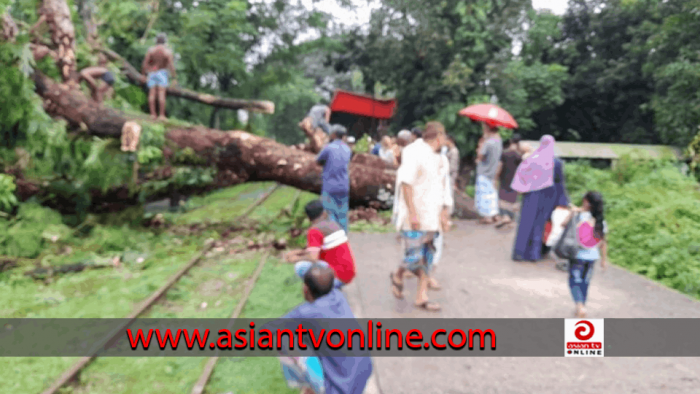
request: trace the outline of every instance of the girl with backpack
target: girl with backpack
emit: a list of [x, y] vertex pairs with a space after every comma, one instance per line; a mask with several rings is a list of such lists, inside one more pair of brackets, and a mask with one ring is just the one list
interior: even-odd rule
[[583, 319], [586, 315], [585, 303], [587, 299], [588, 289], [596, 260], [600, 260], [602, 270], [607, 269], [607, 244], [606, 240], [607, 230], [607, 225], [604, 218], [604, 203], [602, 195], [595, 191], [588, 191], [584, 197], [582, 207], [571, 206], [572, 210], [566, 223], [575, 218], [576, 237], [578, 241], [578, 250], [573, 258], [569, 259], [569, 285], [573, 299], [576, 305], [576, 317]]

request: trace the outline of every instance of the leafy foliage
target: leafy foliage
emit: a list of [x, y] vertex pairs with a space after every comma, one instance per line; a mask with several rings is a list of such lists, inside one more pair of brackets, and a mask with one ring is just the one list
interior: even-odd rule
[[599, 190], [605, 198], [606, 210], [605, 214], [610, 230], [608, 238], [610, 258], [612, 262], [686, 293], [700, 297], [700, 216], [700, 194], [693, 179], [685, 176], [670, 163], [658, 162], [641, 163], [623, 160], [615, 170], [603, 170], [593, 169], [585, 163], [566, 164], [567, 187], [574, 203], [580, 204], [583, 194], [589, 190]]
[[14, 183], [14, 179], [12, 176], [5, 174], [0, 174], [0, 210], [6, 212], [12, 209], [18, 202], [16, 197], [14, 193], [16, 186]]
[[37, 257], [49, 242], [55, 242], [62, 238], [70, 236], [70, 230], [63, 223], [60, 214], [37, 204], [22, 204], [20, 208], [17, 217], [12, 220], [6, 220], [0, 219], [0, 254], [8, 256], [31, 258]]

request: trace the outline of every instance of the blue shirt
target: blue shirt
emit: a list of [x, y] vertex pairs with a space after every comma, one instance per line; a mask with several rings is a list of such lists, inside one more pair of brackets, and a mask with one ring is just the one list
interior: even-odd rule
[[375, 155], [379, 155], [379, 154], [381, 147], [381, 143], [376, 143], [372, 149], [371, 154]]
[[[370, 357], [319, 357], [323, 371], [326, 394], [362, 394], [372, 371], [372, 363]], [[307, 302], [297, 307], [287, 314], [284, 318], [297, 319], [322, 319], [333, 318], [356, 319], [350, 307], [342, 292], [335, 288], [328, 294], [312, 302]]]
[[324, 167], [322, 177], [322, 192], [334, 195], [347, 195], [349, 192], [349, 173], [348, 169], [352, 154], [351, 150], [348, 145], [341, 140], [334, 140], [325, 147], [319, 154], [316, 161]]

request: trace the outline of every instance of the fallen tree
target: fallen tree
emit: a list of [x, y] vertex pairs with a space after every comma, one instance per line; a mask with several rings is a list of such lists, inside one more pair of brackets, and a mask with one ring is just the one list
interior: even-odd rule
[[[274, 141], [238, 130], [225, 132], [200, 126], [184, 127], [173, 127], [166, 131], [166, 144], [161, 148], [166, 158], [166, 165], [151, 173], [139, 175], [136, 184], [116, 187], [104, 192], [93, 192], [93, 204], [137, 204], [135, 189], [148, 189], [149, 183], [158, 182], [163, 183], [174, 177], [175, 172], [167, 163], [168, 159], [179, 151], [189, 148], [201, 159], [191, 165], [215, 170], [212, 181], [207, 185], [185, 186], [176, 192], [185, 195], [249, 181], [274, 181], [308, 191], [320, 193], [322, 167], [315, 163], [315, 154], [280, 144]], [[59, 83], [37, 71], [34, 75], [36, 91], [43, 98], [44, 110], [50, 115], [63, 118], [72, 126], [90, 135], [109, 138], [120, 138], [125, 124], [130, 121], [140, 123], [141, 119], [131, 119], [121, 112], [101, 105], [89, 99], [71, 83]], [[369, 155], [355, 155], [350, 165], [351, 204], [387, 208], [392, 206], [396, 173], [394, 168], [388, 168], [379, 158]], [[45, 18], [52, 28], [52, 36], [60, 37], [65, 46], [58, 48], [59, 52], [55, 59], [59, 68], [64, 71], [67, 65], [74, 65], [73, 40], [67, 43], [62, 39], [68, 36], [73, 37], [72, 22], [64, 17], [54, 19], [49, 12]], [[264, 111], [272, 110], [270, 105], [250, 104], [259, 102], [230, 99], [226, 102], [190, 91], [182, 92], [193, 99], [214, 106], [231, 105], [226, 108], [255, 108]], [[22, 178], [19, 192], [26, 196], [40, 194], [48, 185], [35, 183]], [[468, 197], [458, 200], [456, 212], [467, 218], [473, 213], [473, 205]], [[127, 77], [138, 83], [143, 83], [143, 76], [122, 59]], [[161, 189], [147, 194], [146, 199], [162, 197], [173, 190]], [[47, 11], [64, 8], [56, 5], [64, 0], [49, 0], [53, 7], [45, 7]], [[122, 58], [116, 53], [105, 51], [114, 58]]]
[[[238, 130], [225, 132], [200, 126], [171, 128], [166, 134], [166, 146], [170, 152], [189, 147], [207, 162], [203, 165], [217, 168], [211, 188], [228, 186], [248, 181], [274, 181], [315, 193], [320, 193], [322, 168], [316, 163], [314, 154], [283, 145], [272, 140]], [[119, 138], [125, 123], [131, 120], [118, 111], [104, 107], [90, 100], [79, 91], [58, 83], [38, 72], [35, 77], [37, 92], [44, 98], [46, 111], [53, 116], [59, 116], [95, 136]], [[373, 206], [377, 208], [387, 208], [392, 205], [395, 185], [395, 169], [351, 162], [350, 167], [351, 204]], [[463, 218], [474, 217], [473, 201], [467, 196], [462, 194], [456, 201], [456, 213]], [[160, 179], [168, 179], [172, 174], [162, 173]], [[190, 194], [206, 188], [186, 191], [182, 194]], [[360, 157], [371, 155], [356, 155]]]
[[[214, 166], [217, 170], [217, 178], [215, 182], [222, 185], [229, 185], [246, 181], [274, 181], [309, 191], [319, 193], [321, 188], [321, 168], [315, 161], [315, 155], [283, 145], [269, 139], [257, 136], [241, 131], [231, 131], [225, 132], [198, 126], [183, 128], [173, 128], [167, 132], [166, 139], [171, 150], [190, 148], [207, 161], [205, 166]], [[44, 100], [44, 108], [50, 115], [64, 118], [72, 125], [79, 128], [92, 135], [103, 137], [120, 138], [125, 123], [131, 120], [118, 111], [100, 105], [88, 99], [83, 93], [64, 84], [57, 83], [50, 78], [37, 72], [35, 76], [36, 91]], [[391, 204], [395, 179], [395, 170], [350, 163], [351, 201], [355, 204], [369, 204], [385, 207]]]

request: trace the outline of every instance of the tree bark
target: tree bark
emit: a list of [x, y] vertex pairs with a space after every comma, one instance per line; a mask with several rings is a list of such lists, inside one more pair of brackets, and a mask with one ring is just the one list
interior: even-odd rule
[[[241, 109], [269, 114], [274, 114], [274, 103], [269, 101], [252, 100], [248, 100], [227, 98], [200, 93], [174, 86], [167, 87], [167, 95], [181, 98], [202, 103], [219, 108], [223, 108], [236, 110]], [[122, 72], [133, 85], [146, 86], [146, 77], [141, 74], [127, 61], [115, 52], [108, 49], [102, 49], [102, 52], [113, 61], [122, 62]]]
[[9, 14], [10, 13], [2, 13], [0, 20], [1, 24], [0, 25], [0, 31], [2, 40], [8, 42], [14, 42], [15, 37], [19, 31], [17, 25]]
[[82, 0], [79, 4], [79, 12], [83, 21], [86, 32], [86, 41], [91, 48], [95, 48], [99, 46], [98, 25], [95, 20], [95, 13], [97, 8], [94, 0]]
[[74, 27], [72, 23], [70, 10], [65, 0], [43, 0], [43, 3], [38, 13], [40, 20], [46, 23], [49, 27], [52, 42], [57, 49], [58, 60], [57, 64], [64, 81], [69, 81], [75, 78], [76, 74], [75, 43], [75, 34]]

